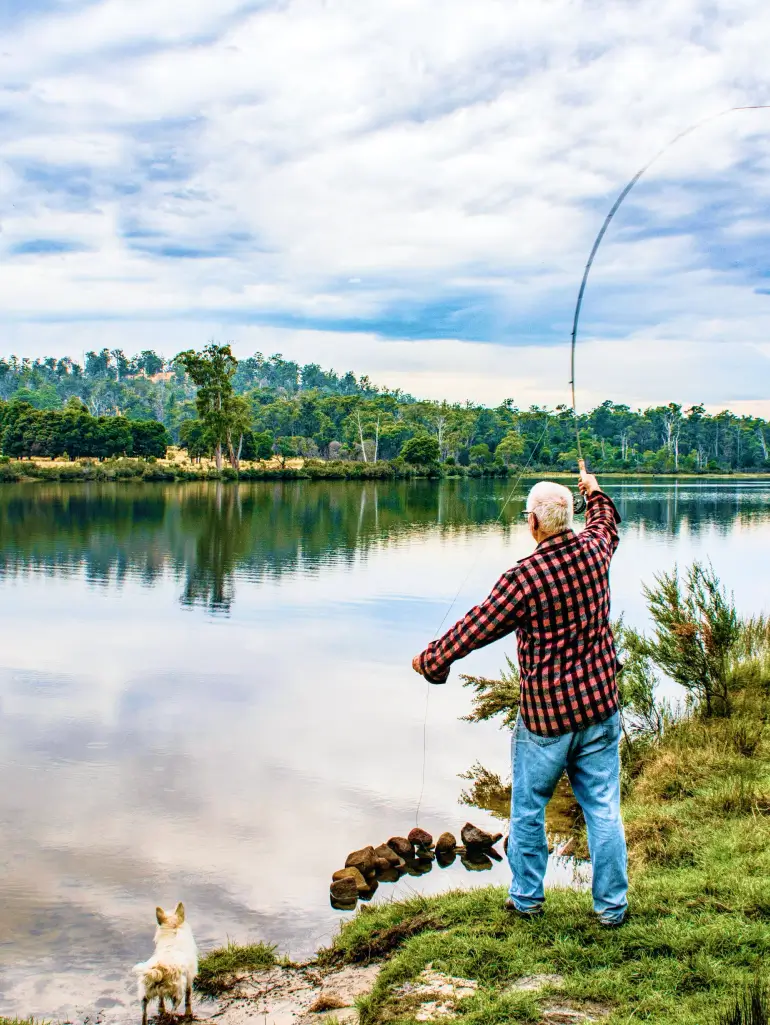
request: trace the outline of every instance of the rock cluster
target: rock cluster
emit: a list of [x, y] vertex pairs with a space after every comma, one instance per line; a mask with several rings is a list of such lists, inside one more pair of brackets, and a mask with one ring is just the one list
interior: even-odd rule
[[493, 862], [503, 860], [493, 846], [502, 838], [502, 834], [491, 834], [467, 822], [461, 830], [462, 843], [458, 845], [456, 838], [451, 832], [443, 832], [434, 843], [432, 835], [419, 827], [411, 830], [407, 837], [395, 836], [376, 847], [370, 846], [352, 852], [348, 855], [344, 867], [333, 874], [330, 892], [331, 905], [340, 910], [354, 910], [359, 900], [370, 901], [381, 882], [395, 883], [405, 874], [420, 876], [431, 871], [434, 860], [442, 869], [453, 864], [459, 855], [462, 864], [469, 871], [491, 870]]

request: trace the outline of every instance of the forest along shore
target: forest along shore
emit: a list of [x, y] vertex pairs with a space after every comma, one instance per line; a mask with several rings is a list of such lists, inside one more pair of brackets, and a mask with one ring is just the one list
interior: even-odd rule
[[[13, 459], [68, 456], [71, 460], [127, 457], [164, 458], [166, 445], [182, 446], [192, 460], [213, 459], [217, 469], [270, 459], [367, 464], [364, 475], [403, 473], [501, 475], [523, 468], [551, 473], [577, 469], [577, 431], [583, 455], [594, 472], [694, 473], [770, 472], [770, 424], [763, 418], [724, 410], [712, 413], [697, 403], [687, 408], [675, 402], [636, 410], [609, 400], [576, 415], [569, 406], [519, 408], [511, 397], [495, 405], [418, 399], [400, 390], [378, 387], [368, 377], [324, 371], [316, 364], [299, 365], [278, 354], [237, 360], [229, 345], [210, 344], [200, 351], [186, 350], [169, 361], [148, 350], [130, 358], [120, 349], [85, 353], [83, 366], [69, 358], [0, 359], [0, 454]], [[383, 462], [394, 470], [371, 469]]]
[[[310, 964], [295, 965], [264, 944], [225, 947], [203, 956], [198, 993], [221, 1001], [218, 1019], [227, 1025], [240, 1025], [251, 1015], [264, 1014], [277, 1022], [317, 1022], [327, 1015], [337, 1021], [376, 1025], [456, 1018], [469, 1025], [501, 1025], [515, 1021], [624, 1023], [632, 1020], [671, 1025], [729, 1025], [770, 1020], [766, 985], [757, 978], [770, 952], [770, 674], [770, 618], [739, 619], [730, 598], [708, 568], [695, 564], [681, 576], [664, 573], [646, 593], [655, 629], [652, 639], [618, 624], [617, 634], [625, 667], [621, 682], [624, 815], [630, 856], [630, 919], [620, 930], [601, 929], [592, 914], [590, 893], [566, 889], [549, 890], [544, 917], [525, 922], [504, 911], [505, 890], [490, 887], [361, 908]], [[467, 678], [475, 693], [472, 720], [514, 716], [518, 680], [513, 669], [500, 681]], [[691, 702], [686, 712], [657, 701], [656, 684], [663, 670], [687, 690]], [[585, 855], [585, 839], [578, 819], [574, 846]], [[754, 1001], [753, 1017], [744, 1009]]]
[[[38, 481], [81, 482], [103, 482], [272, 481], [333, 480], [342, 481], [413, 480], [516, 479], [522, 470], [517, 466], [412, 465], [401, 460], [369, 462], [335, 460], [275, 459], [240, 463], [238, 470], [224, 465], [219, 471], [212, 460], [189, 460], [183, 450], [170, 449], [167, 458], [114, 458], [77, 460], [36, 458], [14, 459], [0, 455], [0, 484]], [[692, 481], [727, 480], [734, 481], [770, 478], [770, 471], [755, 472], [693, 473], [621, 472], [601, 474], [603, 479], [637, 479], [641, 482], [680, 480]], [[551, 470], [526, 470], [527, 479], [575, 480], [577, 471]]]

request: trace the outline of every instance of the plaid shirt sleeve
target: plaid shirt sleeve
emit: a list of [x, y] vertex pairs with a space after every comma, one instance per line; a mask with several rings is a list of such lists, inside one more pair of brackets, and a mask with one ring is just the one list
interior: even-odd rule
[[616, 525], [622, 521], [611, 498], [603, 492], [595, 492], [587, 497], [586, 518], [586, 526], [581, 534], [582, 538], [593, 538], [602, 546], [607, 548], [610, 555], [614, 554], [619, 544], [619, 535]]
[[511, 633], [518, 625], [524, 610], [523, 596], [515, 568], [505, 573], [498, 581], [490, 594], [482, 604], [473, 608], [442, 637], [432, 642], [420, 656], [420, 666], [425, 677], [432, 683], [444, 683], [449, 675], [451, 664], [469, 653]]

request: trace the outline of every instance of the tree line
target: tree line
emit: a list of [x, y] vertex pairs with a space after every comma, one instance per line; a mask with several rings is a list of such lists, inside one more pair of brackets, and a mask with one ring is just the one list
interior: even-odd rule
[[686, 408], [673, 402], [638, 410], [608, 400], [575, 419], [568, 406], [519, 408], [511, 398], [492, 408], [469, 402], [420, 401], [402, 391], [379, 388], [365, 376], [323, 370], [316, 364], [300, 365], [278, 354], [237, 360], [230, 347], [212, 343], [201, 351], [187, 350], [168, 362], [149, 349], [129, 358], [120, 349], [86, 353], [82, 365], [66, 358], [39, 360], [0, 359], [0, 398], [42, 411], [61, 410], [70, 399], [78, 399], [92, 417], [162, 422], [175, 442], [186, 447], [193, 460], [211, 456], [220, 468], [226, 460], [236, 470], [243, 460], [299, 456], [312, 459], [376, 462], [402, 459], [413, 464], [475, 467], [487, 471], [525, 465], [535, 470], [576, 468], [576, 425], [585, 457], [597, 471], [656, 472], [707, 472], [768, 471], [770, 426], [766, 420], [725, 411], [710, 415], [700, 403]]
[[132, 420], [122, 416], [92, 416], [79, 399], [71, 398], [61, 410], [40, 410], [23, 401], [0, 402], [0, 445], [3, 455], [15, 458], [49, 457], [56, 458], [67, 456], [72, 460], [85, 457], [101, 459], [123, 456], [164, 458], [171, 439], [164, 425], [154, 420]]

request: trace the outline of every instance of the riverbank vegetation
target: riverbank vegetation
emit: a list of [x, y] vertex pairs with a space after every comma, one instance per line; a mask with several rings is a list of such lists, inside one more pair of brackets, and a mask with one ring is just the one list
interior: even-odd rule
[[[323, 370], [316, 364], [300, 365], [277, 354], [266, 358], [260, 353], [238, 362], [228, 346], [211, 345], [199, 352], [188, 351], [167, 362], [149, 349], [131, 358], [118, 349], [86, 353], [83, 366], [68, 358], [0, 360], [0, 419], [21, 406], [28, 425], [24, 433], [0, 431], [1, 450], [9, 456], [45, 455], [50, 431], [42, 419], [36, 429], [33, 412], [83, 409], [95, 420], [112, 417], [135, 422], [158, 421], [196, 460], [212, 457], [219, 470], [225, 462], [238, 471], [240, 462], [275, 457], [372, 464], [402, 460], [407, 464], [430, 467], [438, 474], [459, 466], [487, 473], [525, 466], [536, 471], [574, 470], [576, 466], [575, 420], [567, 406], [519, 408], [511, 397], [492, 409], [478, 404], [418, 400], [399, 389], [378, 388], [365, 376]], [[711, 415], [698, 403], [686, 409], [675, 403], [638, 410], [608, 401], [579, 417], [582, 450], [596, 472], [671, 473], [768, 472], [770, 424], [762, 418], [738, 415], [727, 410]], [[142, 454], [114, 439], [95, 456]]]
[[[622, 744], [624, 809], [630, 860], [630, 919], [621, 929], [603, 930], [592, 915], [590, 894], [568, 889], [549, 890], [544, 916], [531, 922], [513, 918], [503, 909], [505, 891], [495, 887], [363, 907], [318, 957], [319, 967], [386, 959], [372, 992], [360, 1002], [361, 1025], [414, 1025], [421, 1007], [413, 985], [426, 969], [479, 983], [476, 993], [456, 1003], [457, 1020], [468, 1025], [492, 1025], [520, 1021], [541, 1022], [604, 1020], [616, 1024], [641, 1021], [671, 1025], [736, 1025], [767, 1021], [768, 1000], [762, 979], [770, 950], [770, 684], [770, 619], [741, 620], [710, 568], [696, 565], [683, 575], [669, 574], [656, 579], [646, 591], [654, 626], [649, 637], [620, 626], [624, 739]], [[471, 680], [475, 698], [471, 719], [508, 718], [516, 698], [516, 670], [509, 667], [504, 681]], [[660, 702], [655, 692], [662, 672], [681, 680], [687, 702], [679, 709]], [[521, 980], [535, 977], [540, 984], [521, 987]], [[693, 673], [697, 664], [710, 682]]]

